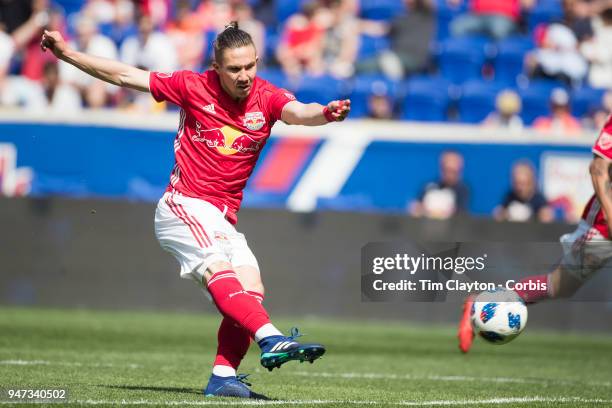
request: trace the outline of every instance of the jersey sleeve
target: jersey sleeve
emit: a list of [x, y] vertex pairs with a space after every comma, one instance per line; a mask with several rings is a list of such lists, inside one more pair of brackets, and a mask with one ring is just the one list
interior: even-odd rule
[[594, 154], [595, 154], [609, 161], [612, 161], [612, 115], [608, 120], [606, 124], [603, 128], [592, 150]]
[[176, 71], [171, 73], [155, 72], [151, 72], [149, 78], [149, 89], [154, 99], [158, 102], [167, 101], [175, 104], [181, 107], [184, 103], [187, 88], [186, 85], [186, 77], [189, 73], [189, 71]]
[[295, 96], [287, 90], [282, 88], [276, 88], [269, 94], [267, 104], [269, 113], [271, 117], [274, 121], [280, 120], [284, 106], [289, 102], [296, 100]]

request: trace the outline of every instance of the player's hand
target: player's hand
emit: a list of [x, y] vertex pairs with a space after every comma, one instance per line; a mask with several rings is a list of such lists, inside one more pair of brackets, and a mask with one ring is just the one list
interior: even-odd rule
[[61, 59], [66, 55], [69, 48], [62, 36], [58, 31], [50, 31], [44, 30], [41, 41], [40, 45], [42, 50], [45, 51], [48, 49], [58, 58]]
[[342, 121], [349, 115], [351, 102], [349, 98], [344, 100], [338, 100], [332, 101], [327, 105], [327, 109], [331, 117], [335, 121]]

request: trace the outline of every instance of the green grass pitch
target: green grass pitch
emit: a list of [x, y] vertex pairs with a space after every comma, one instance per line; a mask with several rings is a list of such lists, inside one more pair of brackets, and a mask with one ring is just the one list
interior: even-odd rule
[[[304, 341], [322, 342], [328, 349], [327, 355], [313, 364], [291, 362], [271, 373], [259, 367], [257, 348], [253, 346], [240, 371], [250, 374], [253, 389], [277, 399], [260, 405], [307, 407], [411, 406], [530, 407], [612, 407], [612, 338], [608, 336], [574, 335], [540, 332], [530, 327], [515, 342], [502, 346], [492, 346], [479, 341], [468, 356], [458, 352], [452, 327], [424, 327], [404, 323], [335, 321], [314, 319], [303, 319], [298, 321], [279, 320], [276, 325], [285, 330], [295, 323], [305, 334]], [[231, 399], [204, 398], [200, 392], [207, 381], [214, 352], [218, 317], [210, 315], [127, 312], [106, 312], [13, 308], [0, 308], [0, 386], [39, 387], [64, 387], [69, 389], [69, 406], [86, 406], [99, 407], [125, 405], [148, 407], [155, 406], [226, 406], [261, 403]], [[4, 401], [0, 406], [25, 406]]]

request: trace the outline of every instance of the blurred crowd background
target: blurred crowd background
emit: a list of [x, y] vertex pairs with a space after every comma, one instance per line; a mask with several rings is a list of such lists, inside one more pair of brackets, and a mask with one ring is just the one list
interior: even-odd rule
[[528, 125], [544, 132], [559, 132], [570, 135], [601, 127], [612, 107], [612, 0], [84, 0], [1, 0], [0, 5], [0, 98], [2, 106], [75, 114], [86, 108], [113, 108], [131, 111], [153, 111], [173, 108], [153, 103], [150, 98], [95, 81], [38, 49], [41, 29], [59, 30], [76, 49], [157, 71], [184, 69], [200, 71], [211, 66], [211, 42], [229, 21], [235, 20], [252, 35], [259, 51], [261, 76], [295, 92], [301, 100], [322, 102], [343, 97], [353, 98], [353, 118], [365, 118], [460, 122], [505, 127], [518, 131]]
[[[149, 95], [115, 87], [94, 79], [39, 49], [41, 30], [59, 30], [75, 49], [155, 71], [191, 70], [202, 71], [210, 68], [213, 39], [233, 19], [252, 35], [259, 54], [259, 76], [290, 90], [303, 102], [352, 98], [352, 118], [477, 124], [513, 135], [529, 128], [552, 135], [585, 140], [602, 126], [612, 110], [612, 0], [0, 0], [0, 110], [16, 112], [28, 111], [61, 117], [78, 116], [85, 110], [104, 109], [145, 114], [178, 109], [171, 105], [155, 103]], [[510, 176], [508, 191], [491, 212], [497, 220], [577, 221], [580, 203], [542, 195], [537, 155], [526, 161], [524, 152], [516, 152], [506, 167]], [[446, 150], [439, 155], [439, 175], [410, 195], [403, 208], [413, 215], [443, 218], [466, 213], [483, 198], [469, 192], [476, 179], [463, 181], [464, 163], [468, 150]], [[348, 194], [351, 209], [360, 208], [354, 194]], [[378, 207], [368, 195], [365, 208]], [[36, 194], [49, 190], [35, 185]]]

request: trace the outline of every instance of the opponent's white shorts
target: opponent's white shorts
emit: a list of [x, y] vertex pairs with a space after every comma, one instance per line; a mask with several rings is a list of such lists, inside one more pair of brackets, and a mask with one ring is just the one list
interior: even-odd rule
[[182, 278], [193, 279], [202, 285], [204, 271], [212, 264], [219, 261], [229, 262], [234, 267], [249, 265], [259, 270], [256, 258], [248, 246], [244, 235], [236, 231], [235, 227], [226, 220], [224, 215], [218, 208], [204, 200], [188, 197], [174, 193], [166, 192], [158, 203], [155, 216], [155, 230], [156, 236], [162, 248], [173, 254], [180, 264], [180, 274]]
[[612, 240], [605, 238], [598, 230], [582, 220], [575, 231], [561, 236], [560, 241], [563, 247], [564, 255], [561, 266], [579, 280], [584, 281], [588, 279], [605, 265], [612, 257]]

